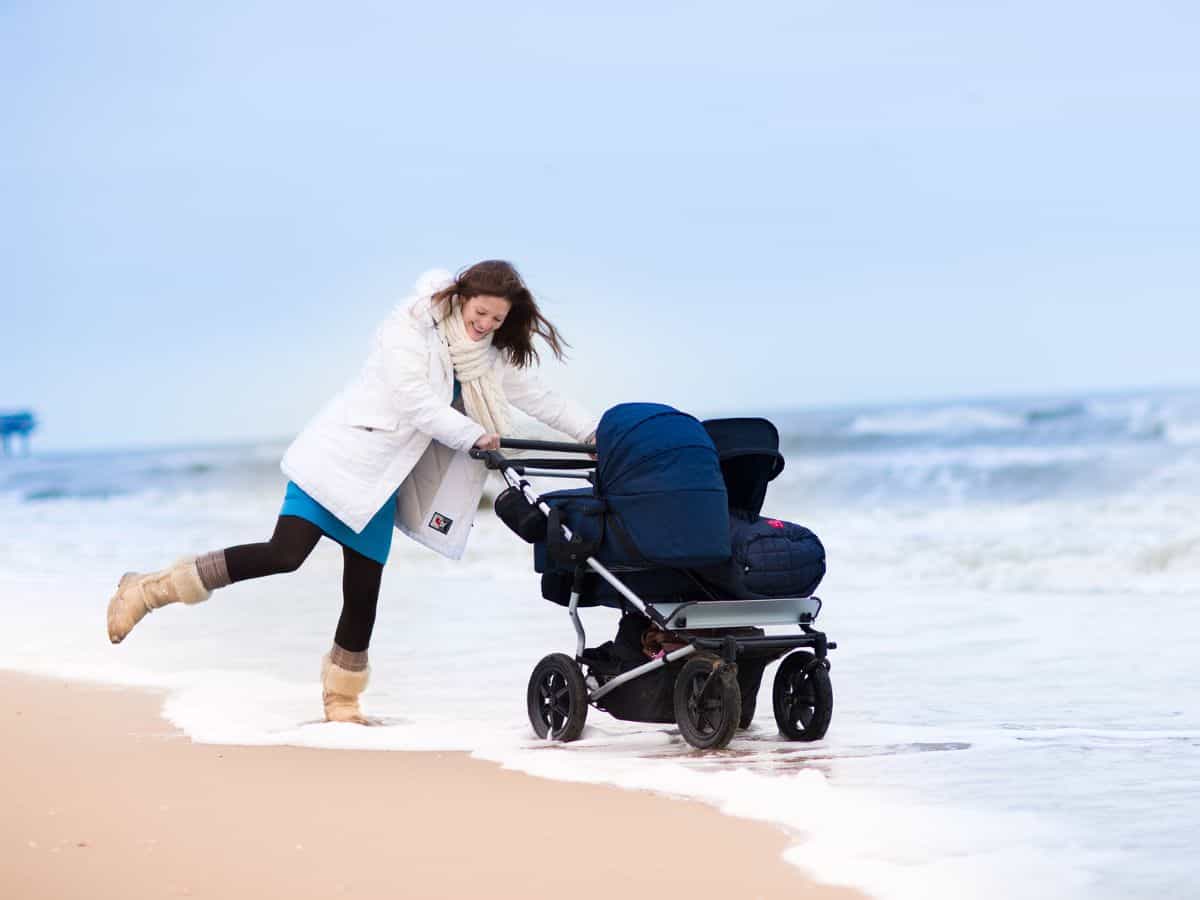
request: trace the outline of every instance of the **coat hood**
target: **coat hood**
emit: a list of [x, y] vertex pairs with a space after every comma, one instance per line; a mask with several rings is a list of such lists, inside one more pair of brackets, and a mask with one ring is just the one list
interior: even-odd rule
[[[405, 312], [418, 320], [430, 309], [430, 301], [432, 294], [454, 283], [454, 276], [449, 270], [437, 268], [424, 271], [416, 280], [409, 294], [400, 301], [393, 310], [393, 317]], [[386, 319], [380, 331], [388, 324]]]
[[450, 271], [439, 268], [434, 268], [423, 272], [417, 279], [414, 285], [414, 293], [416, 297], [429, 297], [434, 293], [447, 287], [455, 281], [454, 276]]

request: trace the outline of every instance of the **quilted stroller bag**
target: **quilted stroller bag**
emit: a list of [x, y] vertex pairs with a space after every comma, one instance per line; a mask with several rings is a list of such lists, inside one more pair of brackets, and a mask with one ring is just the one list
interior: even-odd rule
[[742, 597], [806, 597], [812, 595], [827, 571], [825, 549], [815, 534], [805, 527], [778, 519], [735, 515], [730, 518], [733, 561], [740, 583]]

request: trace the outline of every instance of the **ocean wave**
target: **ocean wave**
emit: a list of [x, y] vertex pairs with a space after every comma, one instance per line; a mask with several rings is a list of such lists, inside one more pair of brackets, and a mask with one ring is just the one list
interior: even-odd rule
[[[978, 502], [1022, 502], [1081, 496], [1105, 496], [1143, 489], [1168, 464], [1131, 447], [1108, 448], [1084, 445], [941, 446], [905, 447], [883, 452], [794, 456], [768, 494], [773, 497], [785, 492], [810, 504], [839, 505], [928, 503], [933, 506]], [[1173, 485], [1176, 490], [1191, 476], [1200, 493], [1200, 473], [1177, 467]]]
[[1086, 405], [1080, 402], [1070, 402], [1061, 404], [1031, 409], [1025, 413], [1025, 421], [1031, 424], [1077, 418], [1086, 415], [1087, 411]]
[[1168, 421], [1165, 425], [1164, 435], [1168, 443], [1181, 447], [1191, 447], [1200, 445], [1200, 421], [1172, 422]]
[[108, 500], [116, 497], [129, 495], [134, 492], [114, 487], [95, 486], [97, 487], [68, 488], [64, 487], [46, 487], [26, 492], [21, 496], [21, 500], [26, 503], [38, 503], [62, 500]]
[[276, 457], [259, 447], [234, 446], [210, 448], [173, 448], [161, 450], [109, 451], [64, 454], [0, 460], [0, 494], [27, 503], [51, 503], [59, 501], [88, 500], [94, 501], [139, 494], [181, 495], [190, 492], [232, 489], [253, 490], [260, 485], [281, 483]]
[[1131, 438], [1142, 440], [1162, 440], [1166, 438], [1172, 424], [1183, 425], [1189, 422], [1196, 422], [1193, 411], [1189, 411], [1186, 404], [1180, 405], [1178, 400], [1156, 397], [1129, 397], [1131, 398], [1092, 400], [1086, 404], [1088, 418], [1098, 423], [1105, 423], [1120, 430]]
[[152, 477], [165, 476], [192, 475], [201, 475], [211, 472], [216, 471], [218, 467], [212, 463], [196, 461], [180, 465], [163, 465], [147, 467], [144, 471], [145, 475]]
[[1026, 420], [1022, 416], [987, 407], [971, 406], [954, 406], [950, 407], [921, 410], [914, 409], [858, 415], [850, 424], [848, 430], [851, 434], [908, 436], [919, 435], [957, 435], [985, 431], [1012, 431], [1024, 427]]
[[1011, 400], [850, 411], [838, 416], [822, 413], [785, 417], [785, 436], [800, 452], [841, 450], [872, 451], [906, 445], [924, 446], [1085, 444], [1163, 442], [1186, 447], [1200, 442], [1200, 397], [1189, 395], [1150, 395], [1113, 398], [1066, 399], [1037, 402]]
[[841, 508], [805, 509], [783, 502], [769, 504], [770, 514], [802, 522], [817, 532], [830, 555], [830, 572], [826, 586], [839, 585], [844, 589], [972, 590], [1016, 594], [1025, 592], [1070, 593], [1100, 597], [1129, 596], [1189, 597], [1200, 591], [1200, 526], [1180, 522], [1182, 503], [1170, 497], [1148, 498], [1128, 497], [1121, 501], [1104, 498], [1000, 504], [974, 504], [955, 507], [861, 505]]

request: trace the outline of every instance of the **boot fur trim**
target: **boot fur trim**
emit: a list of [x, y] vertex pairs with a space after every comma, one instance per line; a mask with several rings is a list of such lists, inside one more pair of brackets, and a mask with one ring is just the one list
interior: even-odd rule
[[178, 599], [185, 604], [194, 604], [207, 600], [211, 593], [205, 586], [200, 576], [194, 557], [188, 557], [179, 560], [174, 563], [170, 571], [170, 578]]
[[326, 692], [356, 697], [366, 689], [369, 678], [369, 667], [360, 671], [353, 671], [345, 669], [333, 663], [327, 654], [322, 661], [322, 686]]

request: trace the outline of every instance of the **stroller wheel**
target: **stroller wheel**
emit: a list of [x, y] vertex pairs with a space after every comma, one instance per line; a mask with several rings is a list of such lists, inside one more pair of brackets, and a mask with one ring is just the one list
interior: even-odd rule
[[741, 696], [736, 667], [710, 655], [695, 655], [687, 660], [676, 679], [674, 689], [674, 710], [677, 723], [685, 740], [694, 747], [701, 749], [718, 749], [727, 745], [737, 729], [741, 714]]
[[831, 721], [833, 700], [831, 683], [828, 671], [824, 665], [817, 664], [814, 655], [802, 650], [784, 657], [776, 674], [773, 689], [774, 714], [781, 733], [790, 740], [815, 741], [824, 737]]
[[538, 737], [567, 742], [577, 739], [583, 730], [588, 707], [586, 686], [579, 668], [573, 659], [561, 652], [545, 656], [535, 667], [529, 681], [527, 693], [527, 706], [529, 718], [534, 731]]

